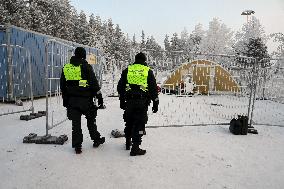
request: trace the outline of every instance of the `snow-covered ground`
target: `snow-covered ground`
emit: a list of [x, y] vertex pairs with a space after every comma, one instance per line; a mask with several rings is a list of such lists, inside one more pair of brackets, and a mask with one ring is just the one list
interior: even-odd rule
[[[15, 189], [64, 188], [68, 189], [79, 188], [124, 188], [204, 188], [265, 189], [269, 188], [278, 189], [284, 188], [284, 127], [255, 126], [259, 133], [258, 135], [249, 134], [245, 136], [235, 136], [230, 133], [227, 125], [212, 125], [218, 123], [228, 123], [232, 116], [240, 112], [246, 113], [246, 99], [222, 96], [210, 97], [205, 96], [183, 97], [160, 95], [160, 110], [157, 114], [149, 113], [149, 119], [148, 126], [165, 126], [146, 129], [147, 135], [143, 137], [142, 147], [147, 150], [146, 156], [130, 157], [124, 146], [124, 138], [113, 138], [109, 135], [112, 129], [123, 129], [124, 125], [122, 117], [123, 111], [119, 109], [119, 103], [118, 98], [105, 97], [106, 109], [98, 111], [97, 123], [99, 131], [106, 137], [106, 143], [98, 148], [94, 149], [87, 130], [85, 117], [82, 117], [82, 127], [84, 136], [83, 153], [77, 156], [71, 147], [71, 122], [67, 121], [49, 131], [53, 135], [67, 134], [69, 139], [65, 145], [50, 145], [22, 144], [22, 138], [30, 133], [45, 134], [45, 117], [29, 121], [19, 121], [19, 114], [0, 117], [1, 126], [0, 139], [0, 189]], [[255, 118], [269, 119], [277, 123], [283, 123], [283, 105], [270, 102], [257, 102], [256, 106], [267, 107], [272, 113], [267, 112], [275, 117], [263, 116], [263, 111], [255, 111]], [[35, 102], [36, 111], [45, 109], [45, 99], [40, 99]], [[213, 123], [207, 126], [166, 127], [170, 125], [191, 125]], [[60, 112], [60, 119], [65, 117], [64, 109], [57, 107]], [[54, 116], [55, 121], [59, 118]], [[4, 106], [0, 105], [2, 111]]]

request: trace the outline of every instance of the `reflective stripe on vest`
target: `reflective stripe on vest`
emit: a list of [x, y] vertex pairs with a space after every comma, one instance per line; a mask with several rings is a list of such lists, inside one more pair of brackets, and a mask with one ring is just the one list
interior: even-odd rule
[[82, 80], [81, 73], [81, 65], [77, 66], [76, 66], [72, 64], [68, 63], [69, 64], [65, 64], [63, 69], [64, 75], [66, 79], [66, 81], [71, 80], [79, 81], [79, 86], [82, 87], [86, 87], [88, 86], [87, 81], [88, 80]]
[[148, 77], [148, 71], [151, 69], [147, 66], [146, 66], [139, 64], [134, 64], [129, 66], [128, 65], [127, 82], [128, 84], [125, 86], [127, 87], [126, 90], [130, 90], [130, 88], [129, 84], [131, 84], [140, 85], [140, 89], [144, 91], [148, 91], [148, 85], [147, 81]]

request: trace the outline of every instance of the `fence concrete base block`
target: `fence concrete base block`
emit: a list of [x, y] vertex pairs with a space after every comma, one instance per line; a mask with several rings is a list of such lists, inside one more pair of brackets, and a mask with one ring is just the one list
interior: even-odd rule
[[249, 127], [248, 129], [248, 133], [257, 134], [258, 134], [258, 131], [253, 127]]
[[55, 136], [48, 135], [40, 136], [36, 136], [38, 135], [34, 133], [30, 133], [29, 135], [24, 137], [23, 142], [23, 143], [27, 143], [44, 144], [54, 144], [63, 145], [68, 139], [67, 135], [60, 135], [59, 137]]
[[115, 138], [124, 137], [125, 135], [124, 131], [118, 130], [119, 129], [115, 129], [111, 131], [111, 135]]
[[38, 113], [30, 113], [30, 115], [22, 115], [20, 116], [20, 120], [24, 120], [27, 121], [41, 117], [46, 115], [45, 111], [38, 111]]
[[119, 95], [111, 94], [112, 95], [108, 95], [108, 97], [119, 97]]
[[98, 106], [98, 109], [106, 109], [106, 106], [104, 105], [100, 106]]

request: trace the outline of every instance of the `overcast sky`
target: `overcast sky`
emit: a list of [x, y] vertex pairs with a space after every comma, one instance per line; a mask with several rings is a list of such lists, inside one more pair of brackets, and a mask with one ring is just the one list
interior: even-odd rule
[[240, 30], [244, 22], [246, 22], [246, 16], [241, 16], [241, 12], [248, 9], [254, 10], [255, 12], [254, 16], [258, 18], [263, 26], [267, 34], [278, 32], [284, 33], [284, 0], [71, 0], [71, 4], [79, 11], [82, 10], [89, 15], [93, 13], [100, 16], [104, 20], [111, 18], [115, 24], [119, 24], [124, 33], [128, 33], [131, 38], [135, 32], [137, 41], [141, 41], [141, 31], [144, 30], [147, 37], [148, 36], [153, 35], [161, 45], [166, 34], [172, 35], [175, 32], [180, 33], [185, 27], [190, 33], [197, 23], [201, 23], [205, 29], [208, 28], [208, 24], [214, 17], [218, 18], [230, 28], [234, 31]]

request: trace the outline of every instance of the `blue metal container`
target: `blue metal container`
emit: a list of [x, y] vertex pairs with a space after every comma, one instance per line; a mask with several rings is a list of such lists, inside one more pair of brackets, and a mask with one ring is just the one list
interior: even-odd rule
[[[29, 78], [29, 61], [31, 64], [31, 68], [33, 87], [33, 93], [34, 97], [45, 96], [45, 72], [46, 56], [48, 56], [48, 64], [52, 64], [53, 69], [49, 71], [49, 77], [59, 78], [64, 64], [69, 62], [69, 60], [76, 46], [82, 46], [86, 49], [87, 53], [95, 55], [96, 57], [102, 57], [102, 53], [95, 48], [56, 38], [10, 25], [8, 26], [0, 26], [0, 100], [8, 101], [12, 101], [18, 98], [30, 98], [29, 85], [30, 85]], [[98, 80], [101, 84], [102, 66], [102, 62], [101, 58], [98, 58], [97, 63], [92, 65]], [[52, 85], [51, 91], [53, 92], [57, 89]], [[46, 43], [50, 40], [52, 40], [49, 44]], [[29, 57], [27, 51], [31, 53]], [[47, 51], [45, 47], [47, 45]]]

